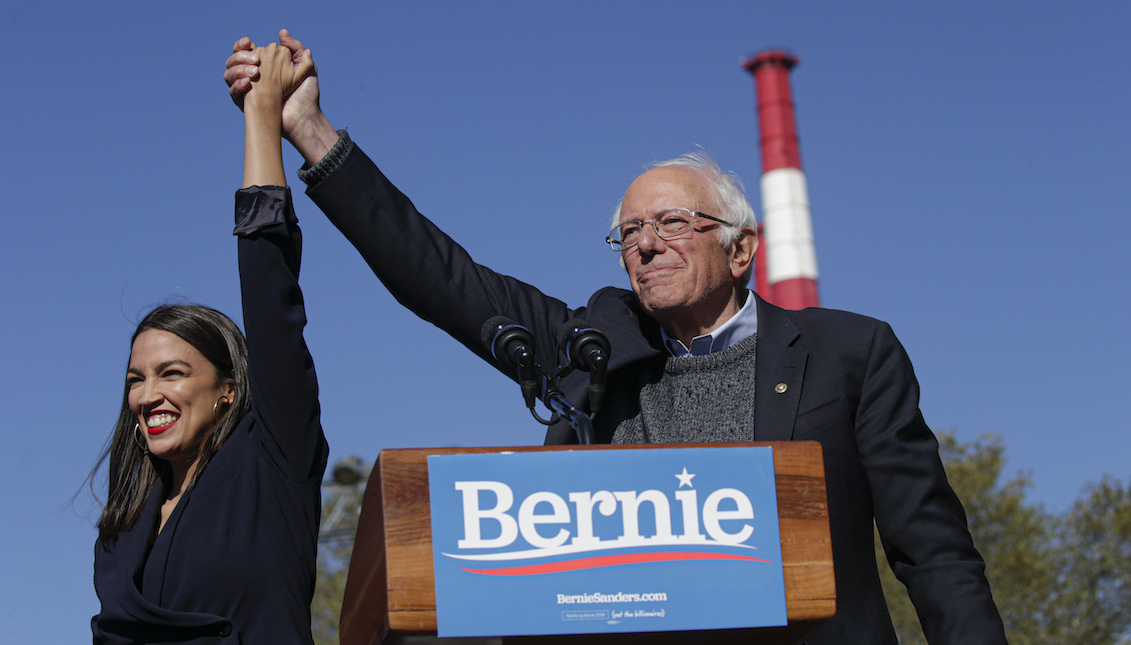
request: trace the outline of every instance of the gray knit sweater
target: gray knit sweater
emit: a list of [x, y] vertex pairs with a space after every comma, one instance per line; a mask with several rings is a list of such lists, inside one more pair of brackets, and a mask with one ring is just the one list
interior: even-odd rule
[[613, 443], [735, 442], [754, 440], [754, 391], [756, 339], [754, 335], [727, 349], [702, 356], [668, 357], [659, 381], [641, 384], [639, 399], [640, 413], [619, 423], [613, 438]]

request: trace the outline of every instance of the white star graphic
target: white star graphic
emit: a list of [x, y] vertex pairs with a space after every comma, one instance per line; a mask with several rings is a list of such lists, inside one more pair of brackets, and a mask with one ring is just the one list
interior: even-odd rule
[[678, 488], [682, 488], [684, 486], [693, 487], [691, 480], [696, 475], [688, 473], [686, 468], [684, 466], [682, 474], [676, 474], [675, 476], [680, 481]]

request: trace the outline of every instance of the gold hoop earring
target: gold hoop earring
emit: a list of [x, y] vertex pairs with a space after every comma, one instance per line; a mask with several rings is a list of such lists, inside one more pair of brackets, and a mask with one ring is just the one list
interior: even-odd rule
[[140, 424], [138, 421], [135, 425], [135, 430], [133, 433], [134, 441], [143, 452], [143, 453], [148, 454], [149, 451], [147, 443], [141, 437], [141, 431]]
[[221, 401], [227, 405], [231, 405], [231, 401], [225, 396], [221, 396], [214, 404], [213, 411], [213, 415], [214, 425], [219, 422], [218, 417], [218, 411]]

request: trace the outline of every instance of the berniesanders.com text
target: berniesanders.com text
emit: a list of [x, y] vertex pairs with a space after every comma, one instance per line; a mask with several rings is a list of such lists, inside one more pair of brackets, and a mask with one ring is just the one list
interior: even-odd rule
[[596, 593], [578, 594], [557, 594], [557, 604], [591, 604], [625, 602], [646, 602], [667, 601], [667, 594], [662, 592], [656, 593], [630, 593], [618, 592], [613, 594]]

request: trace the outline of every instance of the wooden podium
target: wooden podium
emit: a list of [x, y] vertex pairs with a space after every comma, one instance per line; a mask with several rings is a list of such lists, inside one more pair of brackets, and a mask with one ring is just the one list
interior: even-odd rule
[[[340, 624], [341, 645], [388, 645], [416, 643], [552, 644], [581, 642], [615, 645], [643, 643], [760, 643], [789, 645], [798, 643], [835, 613], [836, 597], [821, 446], [815, 442], [755, 442], [736, 444], [667, 444], [620, 446], [580, 446], [449, 448], [382, 450], [367, 485], [345, 589]], [[438, 638], [435, 599], [427, 456], [440, 454], [705, 447], [769, 446], [773, 448], [788, 627], [680, 632], [657, 632], [481, 638]]]

